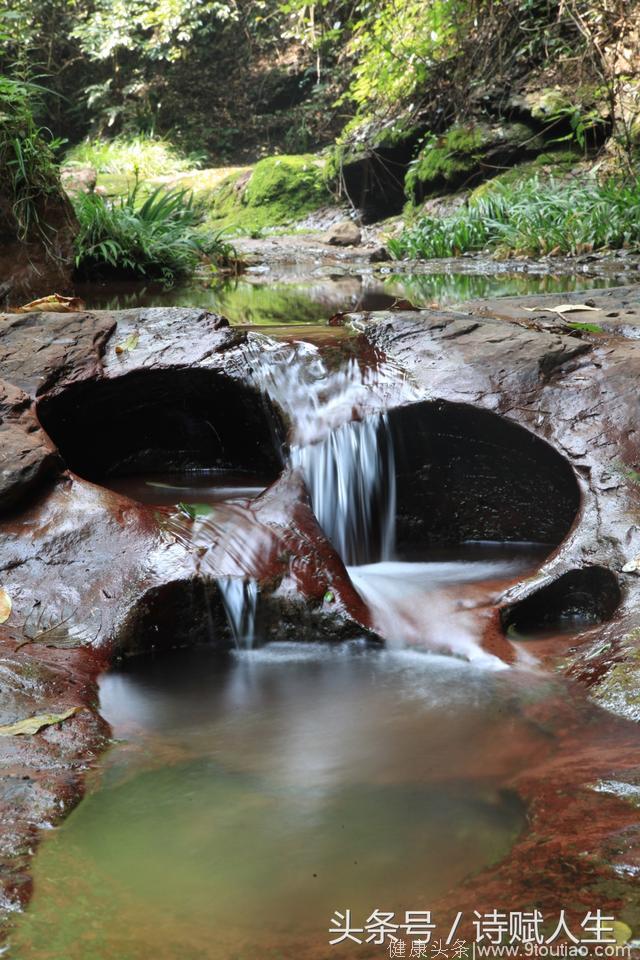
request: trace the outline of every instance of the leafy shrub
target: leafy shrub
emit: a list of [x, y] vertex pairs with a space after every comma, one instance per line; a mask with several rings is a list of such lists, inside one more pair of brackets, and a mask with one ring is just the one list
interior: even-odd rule
[[134, 136], [121, 136], [110, 140], [102, 138], [85, 141], [73, 147], [67, 153], [66, 162], [79, 166], [88, 165], [94, 167], [98, 173], [133, 175], [136, 171], [142, 180], [183, 172], [197, 168], [202, 158], [193, 156], [187, 157], [174, 145], [167, 140], [140, 133]]
[[423, 217], [387, 244], [393, 257], [414, 259], [456, 256], [469, 251], [490, 250], [501, 256], [513, 254], [527, 256], [577, 254], [588, 251], [640, 247], [640, 178], [629, 181], [612, 179], [602, 183], [564, 183], [535, 177], [523, 184], [497, 184], [454, 214], [445, 218]]
[[39, 127], [33, 118], [32, 101], [41, 89], [35, 84], [0, 76], [0, 185], [4, 193], [11, 197], [14, 228], [19, 239], [23, 241], [33, 238], [36, 233], [47, 246], [50, 238], [48, 225], [42, 220], [43, 205], [48, 197], [59, 194], [61, 189], [54, 159], [54, 151], [58, 145], [47, 128]]
[[76, 267], [83, 274], [115, 273], [133, 276], [160, 277], [169, 282], [194, 270], [201, 256], [201, 249], [193, 234], [197, 219], [188, 191], [155, 189], [140, 205], [137, 201], [138, 183], [125, 197], [113, 202], [97, 194], [81, 194], [74, 200], [80, 228], [76, 241]]
[[212, 231], [199, 231], [197, 237], [198, 246], [204, 257], [217, 267], [222, 268], [233, 268], [237, 270], [239, 266], [238, 255], [236, 248], [222, 229]]

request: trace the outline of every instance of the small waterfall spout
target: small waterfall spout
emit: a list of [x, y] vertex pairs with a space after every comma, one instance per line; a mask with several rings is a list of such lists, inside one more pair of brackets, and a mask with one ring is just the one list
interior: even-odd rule
[[222, 577], [217, 579], [217, 583], [220, 590], [224, 607], [237, 649], [252, 649], [255, 641], [255, 632], [258, 591], [258, 585], [255, 580], [232, 577]]
[[292, 463], [302, 469], [310, 495], [313, 510], [323, 530], [346, 564], [359, 564], [391, 559], [394, 552], [396, 499], [395, 466], [393, 444], [387, 414], [379, 413], [363, 420], [346, 423], [315, 444], [292, 448]]

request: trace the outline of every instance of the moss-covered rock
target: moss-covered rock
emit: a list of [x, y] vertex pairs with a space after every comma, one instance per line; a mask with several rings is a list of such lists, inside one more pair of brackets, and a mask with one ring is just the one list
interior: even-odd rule
[[207, 219], [209, 225], [218, 229], [225, 229], [241, 234], [253, 234], [269, 228], [291, 224], [330, 202], [332, 198], [326, 181], [325, 161], [313, 155], [270, 156], [258, 162], [252, 170], [237, 172], [226, 178], [211, 196]]
[[405, 201], [403, 181], [405, 171], [425, 130], [425, 125], [417, 122], [410, 116], [399, 116], [384, 124], [377, 122], [348, 124], [340, 139], [327, 153], [326, 177], [335, 192], [341, 195], [359, 210], [364, 223], [370, 222], [399, 213]]
[[500, 166], [510, 166], [518, 160], [541, 149], [542, 141], [527, 125], [518, 123], [506, 123], [494, 125], [482, 124], [454, 125], [441, 137], [429, 136], [410, 166], [405, 181], [405, 192], [408, 199], [415, 203], [439, 192], [448, 192], [493, 175]]
[[583, 159], [582, 155], [571, 149], [548, 151], [539, 154], [535, 159], [518, 164], [504, 171], [491, 179], [484, 181], [472, 191], [469, 197], [469, 202], [473, 203], [487, 196], [498, 186], [513, 186], [527, 181], [535, 177], [553, 177], [557, 180], [570, 173]]
[[583, 151], [600, 146], [611, 128], [611, 110], [608, 91], [595, 84], [583, 84], [573, 88], [562, 86], [532, 88], [513, 95], [509, 100], [508, 109], [526, 121], [534, 124], [550, 142], [561, 140], [576, 143]]

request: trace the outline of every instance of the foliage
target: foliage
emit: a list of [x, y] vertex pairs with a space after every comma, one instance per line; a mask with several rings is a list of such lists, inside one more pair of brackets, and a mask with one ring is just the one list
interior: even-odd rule
[[580, 254], [588, 251], [640, 247], [640, 179], [629, 180], [611, 179], [603, 183], [565, 183], [535, 177], [523, 184], [498, 184], [455, 214], [443, 218], [425, 217], [387, 243], [393, 257], [414, 259], [456, 256], [469, 251], [492, 250], [499, 256], [514, 255]]
[[353, 77], [347, 95], [354, 100], [360, 109], [384, 114], [398, 103], [407, 102], [419, 90], [425, 87], [434, 64], [446, 61], [456, 52], [459, 34], [473, 6], [456, 0], [434, 0], [427, 4], [422, 0], [385, 0], [381, 3], [363, 2], [357, 5], [358, 18], [353, 25], [353, 34], [348, 48], [354, 62]]
[[[328, 144], [346, 123], [344, 140], [362, 142], [399, 117], [439, 134], [455, 120], [468, 114], [472, 103], [480, 108], [496, 81], [518, 80], [530, 70], [542, 68], [552, 84], [560, 72], [569, 89], [578, 89], [573, 77], [582, 71], [600, 90], [619, 137], [629, 146], [639, 111], [621, 110], [621, 90], [636, 68], [622, 69], [639, 0], [399, 0], [138, 0], [0, 0], [0, 68], [16, 60], [47, 76], [47, 85], [65, 97], [48, 100], [49, 125], [76, 141], [97, 133], [161, 133], [188, 147], [204, 147], [218, 158], [250, 161], [277, 148], [293, 153]], [[601, 137], [600, 118], [569, 103], [558, 105], [559, 132], [585, 144]]]
[[216, 268], [231, 268], [235, 270], [239, 267], [238, 254], [235, 247], [224, 230], [220, 229], [215, 231], [208, 230], [195, 232], [194, 237], [203, 256], [207, 260]]
[[65, 162], [73, 165], [94, 167], [99, 174], [133, 175], [137, 172], [142, 181], [165, 175], [170, 175], [191, 170], [197, 167], [201, 158], [188, 157], [177, 147], [166, 139], [156, 137], [143, 133], [135, 135], [122, 135], [113, 139], [97, 138], [85, 140], [71, 148], [66, 155]]
[[76, 266], [81, 273], [92, 275], [106, 272], [137, 276], [160, 277], [169, 282], [192, 273], [200, 258], [201, 250], [194, 236], [194, 228], [198, 219], [189, 194], [183, 190], [165, 190], [158, 188], [151, 192], [142, 203], [138, 203], [138, 183], [127, 196], [112, 202], [97, 194], [81, 194], [74, 200], [81, 229], [76, 241]]
[[0, 185], [12, 200], [11, 214], [14, 222], [13, 227], [19, 239], [25, 241], [37, 236], [48, 245], [50, 239], [48, 226], [43, 218], [43, 208], [47, 198], [60, 193], [60, 185], [54, 158], [54, 150], [58, 145], [46, 128], [37, 125], [32, 112], [32, 101], [41, 89], [33, 83], [0, 76]]
[[[352, 2], [318, 0], [310, 27], [307, 6], [283, 0], [90, 0], [0, 0], [0, 68], [18, 59], [47, 76], [49, 86], [65, 97], [47, 102], [50, 124], [76, 142], [90, 135], [129, 133], [170, 134], [171, 139], [201, 151], [204, 145], [223, 159], [233, 153], [255, 159], [257, 145], [268, 145], [273, 139], [292, 150], [317, 147], [320, 128], [326, 141], [332, 138], [331, 125], [344, 112], [332, 110], [345, 71], [325, 74], [325, 63], [333, 66], [341, 48], [330, 42], [335, 19], [347, 21]], [[2, 34], [3, 17], [9, 28]]]

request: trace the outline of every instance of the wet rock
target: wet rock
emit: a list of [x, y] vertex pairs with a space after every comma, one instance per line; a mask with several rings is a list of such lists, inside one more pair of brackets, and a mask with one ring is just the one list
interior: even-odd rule
[[[35, 715], [87, 708], [32, 736], [0, 739], [0, 906], [24, 903], [30, 892], [28, 862], [43, 824], [57, 822], [82, 796], [84, 771], [104, 743], [106, 729], [96, 711], [96, 676], [115, 652], [133, 653], [200, 642], [227, 650], [234, 644], [218, 583], [219, 577], [253, 578], [259, 585], [263, 634], [280, 636], [283, 615], [294, 638], [370, 636], [368, 614], [343, 565], [317, 524], [300, 476], [281, 472], [284, 414], [266, 401], [251, 379], [244, 332], [230, 328], [226, 319], [202, 310], [160, 309], [102, 313], [0, 315], [0, 438], [3, 442], [0, 481], [0, 584], [11, 599], [11, 616], [0, 628], [0, 685], [3, 691], [1, 723], [15, 723]], [[100, 485], [109, 473], [154, 466], [255, 466], [260, 457], [273, 485], [254, 501], [222, 505], [211, 518], [193, 519], [181, 510], [144, 505]], [[324, 602], [329, 589], [334, 602]]]
[[329, 228], [323, 236], [323, 241], [331, 245], [338, 246], [355, 246], [360, 244], [362, 236], [361, 231], [357, 224], [350, 220], [343, 220]]
[[0, 380], [0, 513], [12, 508], [55, 471], [59, 461], [55, 449], [39, 426], [31, 409], [29, 397], [17, 388]]
[[386, 262], [391, 260], [391, 255], [384, 245], [380, 244], [373, 247], [373, 249], [367, 249], [367, 253], [369, 262], [374, 263]]
[[[3, 478], [6, 511], [0, 527], [0, 583], [12, 598], [12, 616], [0, 629], [0, 683], [9, 693], [1, 720], [11, 723], [33, 714], [89, 707], [31, 738], [3, 738], [0, 744], [0, 810], [7, 818], [0, 836], [0, 885], [14, 900], [29, 896], [28, 852], [38, 840], [38, 823], [54, 821], [82, 795], [84, 770], [103, 742], [105, 730], [95, 710], [95, 677], [114, 653], [206, 641], [226, 650], [233, 643], [217, 581], [221, 577], [251, 577], [259, 584], [264, 634], [282, 636], [282, 618], [291, 637], [323, 636], [329, 639], [369, 635], [368, 613], [314, 517], [300, 475], [284, 468], [278, 455], [286, 436], [287, 412], [264, 402], [249, 369], [259, 353], [246, 351], [247, 334], [207, 311], [174, 309], [0, 317], [0, 376], [3, 380], [2, 429], [14, 445]], [[607, 334], [596, 341], [538, 328], [524, 309], [508, 318], [486, 304], [456, 312], [403, 310], [351, 316], [369, 355], [386, 358], [412, 383], [412, 392], [394, 394], [391, 425], [412, 424], [411, 439], [429, 438], [443, 453], [409, 465], [397, 488], [403, 505], [431, 490], [439, 467], [442, 489], [456, 490], [446, 510], [427, 512], [435, 539], [449, 523], [463, 536], [503, 535], [543, 537], [552, 552], [536, 576], [501, 598], [501, 611], [534, 610], [550, 594], [561, 613], [572, 608], [597, 567], [606, 624], [594, 624], [564, 668], [584, 682], [610, 711], [637, 710], [614, 671], [624, 665], [632, 692], [640, 686], [640, 583], [622, 567], [640, 552], [640, 525], [629, 524], [640, 508], [640, 489], [629, 474], [640, 461], [640, 442], [636, 434], [640, 344]], [[143, 462], [206, 463], [214, 455], [237, 467], [261, 457], [272, 483], [255, 501], [226, 503], [204, 518], [139, 503], [100, 484], [112, 472]], [[629, 825], [627, 809], [619, 798], [565, 791], [567, 767], [559, 763], [539, 777], [517, 783], [523, 799], [544, 798], [533, 810], [541, 837], [552, 819], [583, 845], [567, 851], [570, 882], [596, 891], [603, 845], [614, 829]], [[553, 850], [530, 834], [524, 834], [510, 857], [473, 889], [477, 899], [508, 888], [516, 904], [536, 892], [567, 890]], [[610, 757], [597, 766], [598, 777], [610, 774]], [[527, 496], [513, 496], [520, 475]], [[627, 290], [628, 312], [638, 298]]]
[[[352, 316], [352, 320], [373, 344], [401, 366], [430, 398], [468, 404], [498, 413], [548, 442], [568, 459], [581, 489], [580, 517], [562, 544], [532, 579], [512, 590], [502, 599], [505, 610], [531, 597], [573, 571], [597, 567], [615, 577], [640, 550], [640, 529], [628, 521], [640, 508], [640, 489], [634, 472], [640, 459], [635, 383], [640, 373], [640, 348], [639, 341], [600, 335], [594, 342], [540, 329], [525, 309], [535, 298], [508, 298], [504, 301], [467, 304], [461, 312], [384, 313]], [[588, 632], [565, 668], [591, 685], [601, 684], [612, 664], [629, 655], [620, 651], [620, 637], [631, 635], [640, 625], [640, 586], [634, 574], [620, 576], [621, 600], [616, 610], [607, 612], [612, 621]], [[640, 307], [638, 288], [580, 293], [580, 302], [624, 306], [627, 316]], [[556, 304], [557, 297], [535, 297], [536, 307]], [[621, 697], [608, 701], [613, 710], [621, 710]], [[640, 687], [640, 666], [631, 665]], [[548, 505], [551, 515], [556, 506], [555, 500]], [[598, 653], [604, 641], [611, 646]]]

